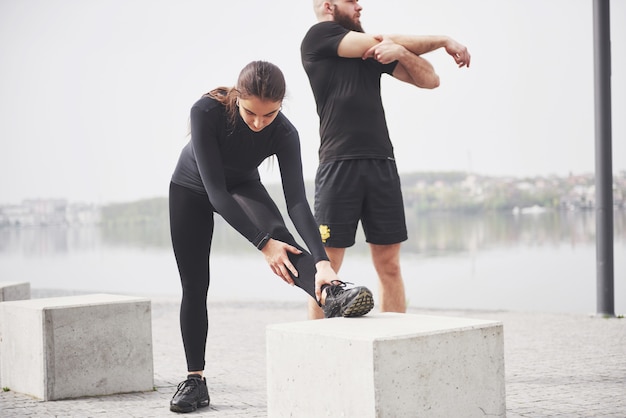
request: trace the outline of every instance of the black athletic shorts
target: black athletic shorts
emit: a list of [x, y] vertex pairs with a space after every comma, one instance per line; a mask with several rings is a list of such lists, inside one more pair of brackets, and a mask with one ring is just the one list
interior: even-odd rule
[[345, 248], [354, 245], [358, 222], [361, 221], [366, 241], [373, 244], [384, 245], [399, 243], [407, 239], [407, 232], [400, 180], [395, 162], [390, 159], [356, 159], [354, 160], [343, 160], [320, 164], [316, 173], [315, 188], [315, 215], [324, 245], [328, 247]]

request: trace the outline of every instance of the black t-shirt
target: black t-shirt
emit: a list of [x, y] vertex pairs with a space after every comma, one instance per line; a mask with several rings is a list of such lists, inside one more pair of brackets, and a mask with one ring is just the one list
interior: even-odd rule
[[328, 260], [319, 236], [319, 232], [306, 197], [302, 171], [300, 143], [298, 132], [288, 119], [280, 112], [272, 123], [259, 132], [252, 132], [238, 113], [234, 129], [229, 128], [224, 106], [211, 97], [203, 97], [194, 104], [190, 111], [191, 139], [183, 149], [172, 177], [172, 182], [202, 194], [207, 194], [210, 202], [214, 208], [226, 221], [256, 246], [264, 234], [250, 219], [229, 191], [234, 186], [250, 181], [260, 181], [258, 166], [269, 156], [276, 155], [280, 169], [284, 194], [289, 215], [316, 262], [322, 260]]
[[320, 140], [319, 157], [321, 163], [340, 160], [370, 158], [393, 158], [393, 147], [390, 140], [380, 93], [380, 78], [382, 73], [391, 74], [398, 62], [384, 65], [373, 59], [349, 58], [341, 58], [337, 52], [339, 44], [349, 30], [334, 22], [320, 22], [310, 28], [301, 43], [301, 55], [302, 63], [309, 79], [317, 105], [317, 110], [320, 120]]

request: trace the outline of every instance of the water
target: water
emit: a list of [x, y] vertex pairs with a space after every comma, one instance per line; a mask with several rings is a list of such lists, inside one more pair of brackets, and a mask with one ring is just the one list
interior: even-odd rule
[[[529, 215], [493, 214], [477, 216], [408, 214], [410, 240], [403, 245], [401, 261], [409, 306], [448, 309], [493, 309], [582, 313], [596, 313], [596, 270], [595, 221], [592, 213], [548, 213]], [[29, 281], [33, 289], [86, 292], [107, 292], [151, 296], [180, 296], [178, 275], [166, 224], [158, 227], [108, 228], [91, 227], [61, 228], [0, 229], [0, 281]], [[271, 273], [258, 251], [223, 222], [218, 222], [211, 261], [212, 279], [209, 297], [214, 300], [248, 299], [294, 301], [306, 301], [306, 295], [301, 290], [287, 286]], [[626, 312], [626, 212], [615, 212], [615, 309], [617, 314]], [[340, 276], [344, 280], [368, 286], [377, 294], [376, 279], [367, 248], [360, 236], [358, 245], [348, 250]]]

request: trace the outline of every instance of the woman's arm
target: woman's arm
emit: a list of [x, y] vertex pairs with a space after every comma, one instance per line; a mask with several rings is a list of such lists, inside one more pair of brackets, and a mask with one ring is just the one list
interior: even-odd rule
[[322, 260], [328, 260], [325, 250], [322, 244], [318, 227], [311, 210], [306, 195], [302, 171], [301, 152], [299, 138], [297, 131], [293, 130], [285, 139], [277, 153], [277, 157], [280, 169], [282, 182], [288, 213], [298, 233], [304, 241], [307, 247], [313, 256], [316, 263]]
[[191, 140], [201, 178], [210, 201], [217, 212], [234, 228], [258, 248], [262, 249], [261, 244], [266, 244], [263, 240], [267, 232], [259, 230], [249, 218], [227, 189], [218, 141], [217, 123], [221, 115], [217, 113], [217, 109], [213, 108], [205, 109], [195, 105], [191, 110], [190, 118], [191, 126]]
[[302, 253], [299, 249], [288, 244], [271, 238], [268, 233], [257, 228], [238, 202], [233, 197], [227, 189], [218, 141], [218, 132], [216, 127], [221, 121], [222, 114], [216, 113], [216, 109], [205, 109], [195, 106], [191, 109], [191, 136], [199, 172], [211, 203], [217, 212], [234, 228], [251, 242], [257, 249], [261, 250], [272, 271], [290, 285], [295, 284], [290, 273], [297, 277], [298, 272], [289, 260], [287, 252], [297, 254]]

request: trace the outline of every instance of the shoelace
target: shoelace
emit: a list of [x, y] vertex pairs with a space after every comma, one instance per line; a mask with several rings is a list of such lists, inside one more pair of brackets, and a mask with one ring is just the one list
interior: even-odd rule
[[189, 393], [199, 386], [197, 380], [199, 379], [190, 378], [178, 384], [177, 391], [177, 395], [178, 393], [185, 394]]
[[332, 282], [331, 280], [331, 285], [336, 286], [343, 288], [345, 288], [347, 284], [353, 285], [353, 283], [349, 282], [344, 282], [340, 280], [333, 280]]
[[344, 282], [340, 280], [333, 280], [330, 285], [326, 288], [329, 295], [331, 294], [335, 296], [344, 291], [345, 288], [348, 284], [353, 285], [353, 283], [349, 282]]

